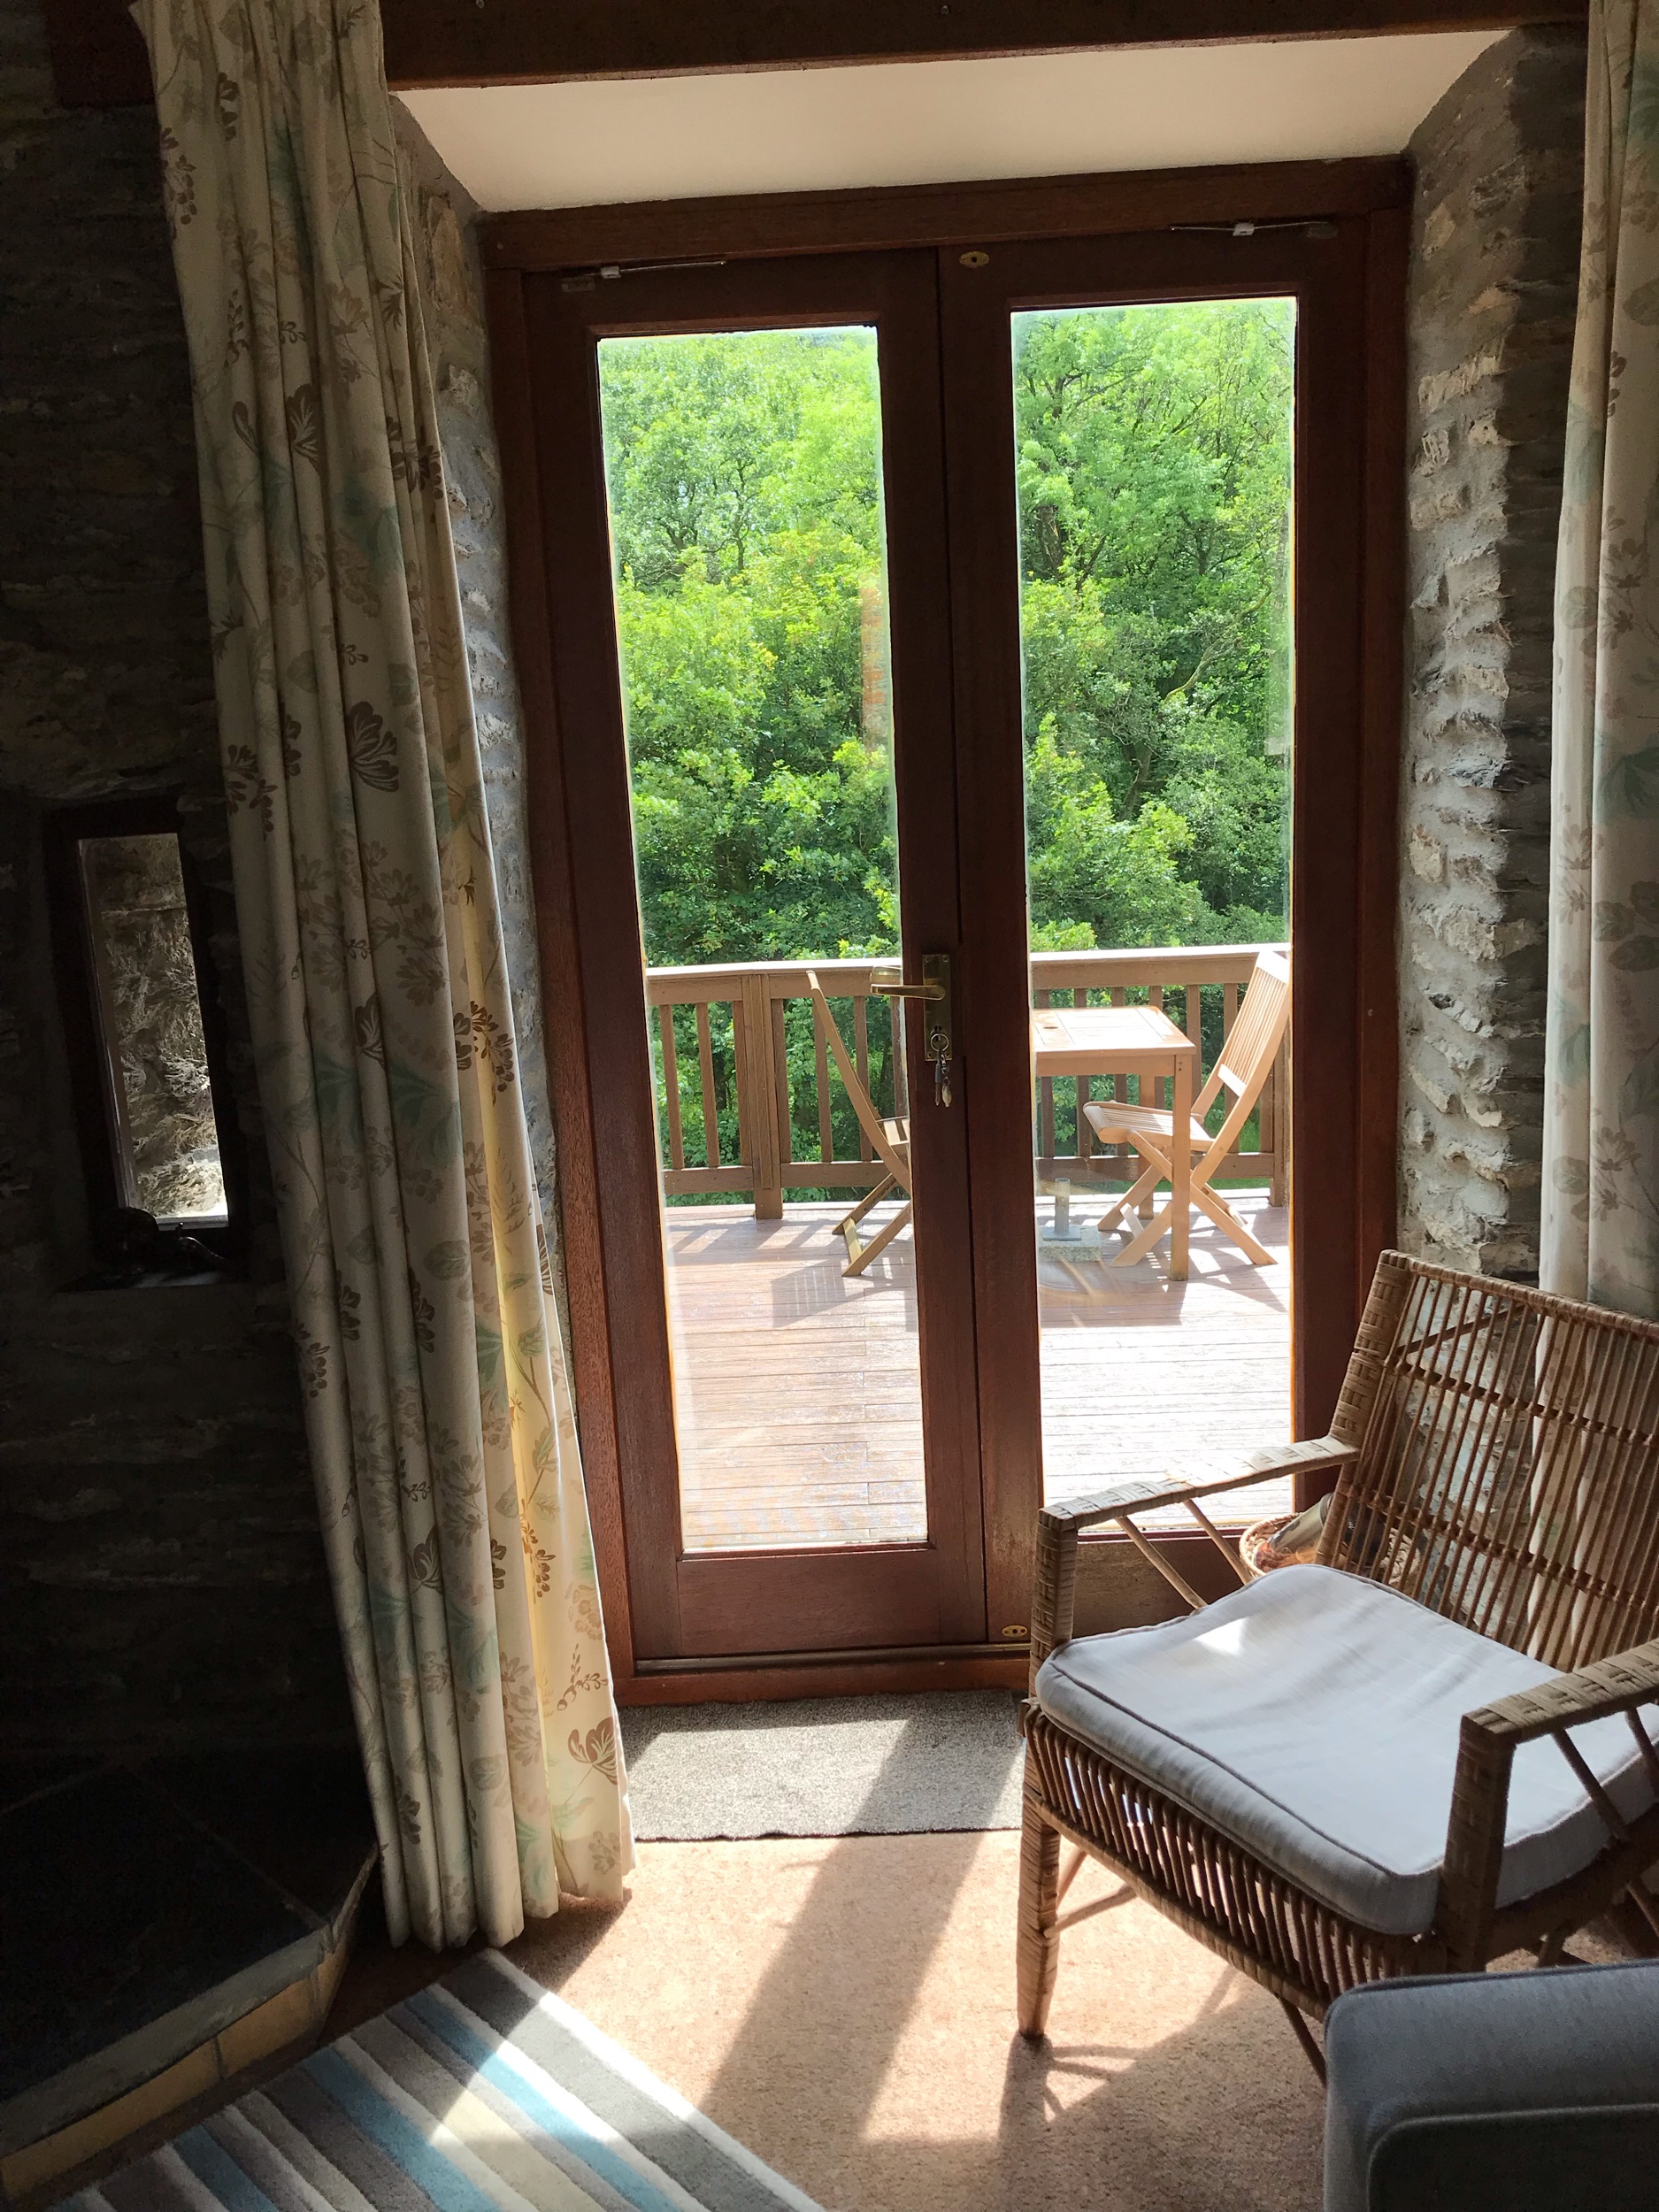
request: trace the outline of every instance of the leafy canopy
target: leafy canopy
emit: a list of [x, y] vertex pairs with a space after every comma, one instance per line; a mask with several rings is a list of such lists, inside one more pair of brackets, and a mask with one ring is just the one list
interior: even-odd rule
[[[1285, 913], [1286, 697], [1291, 305], [1278, 301], [1036, 313], [1016, 319], [1014, 365], [1025, 651], [1025, 747], [1033, 936], [1037, 944], [1180, 943], [1279, 934]], [[896, 945], [896, 863], [886, 692], [879, 393], [874, 333], [864, 328], [609, 340], [601, 346], [601, 378], [647, 956], [657, 964], [886, 952]]]

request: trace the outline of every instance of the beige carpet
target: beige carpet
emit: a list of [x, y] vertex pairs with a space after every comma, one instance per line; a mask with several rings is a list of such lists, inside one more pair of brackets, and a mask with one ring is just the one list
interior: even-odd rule
[[[1323, 2100], [1275, 2002], [1135, 1901], [1104, 1913], [1066, 1936], [1048, 2045], [1030, 2048], [1013, 2030], [1012, 1955], [1018, 1835], [989, 1833], [642, 1845], [628, 1903], [618, 1914], [574, 1908], [530, 1931], [508, 1954], [833, 2212], [1317, 2212]], [[1067, 1906], [1113, 1890], [1109, 1878], [1086, 1868]]]
[[[1013, 2028], [1013, 1937], [1018, 1835], [994, 1832], [645, 1844], [619, 1911], [572, 1905], [509, 1947], [518, 1966], [572, 2001], [661, 2077], [833, 2212], [1318, 2212], [1323, 2098], [1276, 2002], [1137, 1901], [1124, 1901], [1065, 1936], [1048, 2043], [1029, 2047]], [[325, 2033], [332, 2040], [453, 1968], [457, 1956], [391, 1947], [370, 1924], [361, 1933]], [[1589, 1960], [1633, 1955], [1617, 1931], [1604, 1925], [1574, 1938], [1573, 1954]], [[1115, 1893], [1110, 1878], [1087, 1867], [1066, 1907]]]

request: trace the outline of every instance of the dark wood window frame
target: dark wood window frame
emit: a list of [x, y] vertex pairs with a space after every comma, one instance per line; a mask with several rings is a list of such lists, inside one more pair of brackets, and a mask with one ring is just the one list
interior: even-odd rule
[[54, 974], [88, 1206], [88, 1229], [95, 1255], [106, 1256], [112, 1245], [114, 1216], [127, 1202], [118, 1179], [109, 1058], [78, 847], [83, 840], [173, 834], [177, 841], [227, 1207], [225, 1222], [190, 1224], [189, 1236], [207, 1248], [227, 1276], [244, 1271], [247, 1256], [246, 1158], [230, 1082], [226, 1026], [211, 946], [204, 889], [181, 833], [177, 795], [144, 795], [53, 809], [42, 818], [45, 879]]
[[[530, 753], [531, 841], [560, 1164], [560, 1202], [583, 1449], [618, 1694], [626, 1703], [1023, 1682], [1021, 1658], [867, 1654], [738, 1670], [687, 1664], [642, 1671], [634, 1658], [618, 1459], [624, 1386], [613, 1369], [603, 1288], [595, 1103], [587, 1084], [582, 987], [570, 865], [571, 824], [557, 729], [549, 594], [548, 529], [538, 488], [526, 280], [552, 273], [572, 285], [604, 285], [607, 265], [1118, 236], [1169, 229], [1339, 224], [1347, 242], [1361, 377], [1344, 400], [1346, 434], [1363, 452], [1363, 489], [1356, 590], [1361, 612], [1351, 794], [1360, 859], [1352, 904], [1353, 1032], [1342, 1043], [1355, 1073], [1352, 1205], [1321, 1286], [1357, 1318], [1375, 1256], [1394, 1234], [1397, 1082], [1394, 833], [1403, 672], [1405, 282], [1410, 178], [1403, 162], [1367, 160], [619, 206], [497, 216], [484, 225], [496, 417], [506, 484], [513, 628]], [[1023, 1618], [1030, 1567], [1015, 1513], [987, 1521], [987, 1600], [992, 1618]], [[1326, 1418], [1340, 1374], [1302, 1371], [1297, 1378], [1297, 1427]], [[1173, 1540], [1196, 1586], [1206, 1587], [1206, 1539]]]

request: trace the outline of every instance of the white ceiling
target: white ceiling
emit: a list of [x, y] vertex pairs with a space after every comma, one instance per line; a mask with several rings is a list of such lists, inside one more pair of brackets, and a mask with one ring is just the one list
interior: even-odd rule
[[1497, 31], [1150, 49], [716, 75], [411, 91], [402, 96], [458, 180], [486, 210], [595, 204], [636, 200], [1385, 154], [1402, 150], [1415, 127]]

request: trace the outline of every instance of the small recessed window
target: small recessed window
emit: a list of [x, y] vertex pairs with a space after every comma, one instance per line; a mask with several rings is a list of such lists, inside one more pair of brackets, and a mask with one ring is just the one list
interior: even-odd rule
[[175, 833], [81, 838], [78, 851], [104, 1043], [103, 1066], [123, 1202], [169, 1225], [224, 1223], [227, 1218], [224, 1179], [179, 842]]
[[146, 803], [76, 810], [53, 818], [50, 841], [56, 947], [63, 994], [65, 1032], [87, 1170], [91, 1235], [104, 1281], [168, 1281], [213, 1271], [231, 1257], [235, 1212], [214, 995], [204, 987], [199, 902], [168, 805]]

